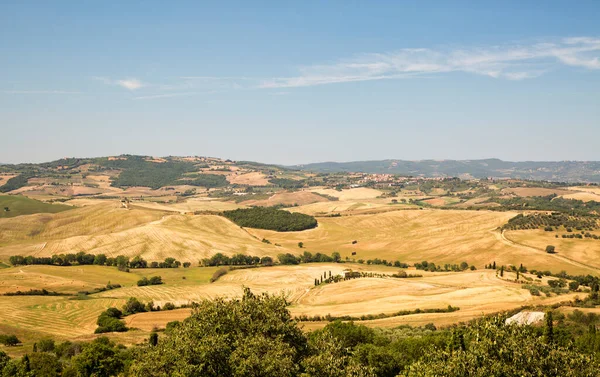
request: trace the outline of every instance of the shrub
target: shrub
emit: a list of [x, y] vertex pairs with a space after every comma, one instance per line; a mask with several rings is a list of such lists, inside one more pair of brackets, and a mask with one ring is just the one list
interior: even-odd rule
[[127, 300], [127, 301], [123, 307], [123, 314], [125, 315], [129, 315], [146, 311], [145, 305], [140, 302], [140, 301], [133, 297], [132, 297]]
[[6, 346], [15, 346], [21, 343], [21, 341], [14, 335], [0, 335], [0, 343]]
[[546, 252], [551, 254], [554, 253], [555, 253], [555, 246], [551, 245], [548, 245], [545, 250]]
[[98, 327], [95, 331], [95, 333], [118, 332], [124, 332], [128, 330], [124, 322], [120, 320], [122, 317], [122, 312], [116, 308], [110, 308], [105, 311], [101, 313], [97, 320]]
[[210, 279], [211, 284], [212, 283], [216, 281], [221, 277], [226, 274], [227, 274], [228, 270], [229, 269], [222, 267], [224, 268], [220, 268], [215, 271]]

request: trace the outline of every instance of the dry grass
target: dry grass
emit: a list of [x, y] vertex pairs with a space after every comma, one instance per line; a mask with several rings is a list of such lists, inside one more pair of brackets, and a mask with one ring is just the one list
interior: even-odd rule
[[540, 196], [546, 196], [555, 194], [556, 195], [563, 195], [571, 193], [565, 189], [552, 189], [548, 188], [528, 187], [519, 187], [517, 188], [507, 188], [502, 190], [503, 193], [508, 193], [523, 197]]
[[563, 198], [567, 199], [571, 199], [580, 200], [586, 202], [593, 201], [600, 202], [600, 194], [598, 194], [591, 192], [577, 192], [566, 195], [562, 195]]
[[142, 201], [136, 201], [132, 202], [133, 206], [174, 212], [185, 213], [200, 211], [220, 211], [231, 210], [239, 208], [245, 208], [245, 206], [243, 205], [225, 201], [218, 200], [202, 197], [191, 198], [183, 202], [170, 204]]
[[264, 186], [269, 184], [267, 177], [263, 173], [259, 172], [249, 172], [251, 173], [237, 174], [230, 174], [226, 177], [228, 181], [232, 184], [248, 185], [257, 186]]
[[327, 198], [320, 196], [308, 191], [298, 191], [296, 192], [285, 192], [277, 193], [264, 200], [250, 200], [241, 202], [246, 205], [261, 206], [290, 205], [303, 205], [321, 202], [329, 202]]
[[339, 191], [332, 189], [313, 189], [312, 191], [323, 194], [336, 197], [343, 201], [344, 200], [353, 200], [372, 199], [382, 195], [381, 191], [369, 188], [355, 188]]
[[260, 256], [279, 254], [278, 247], [261, 242], [236, 225], [223, 217], [208, 215], [193, 216], [181, 215], [170, 215], [166, 212], [144, 209], [136, 209], [128, 210], [102, 204], [97, 206], [80, 208], [57, 215], [36, 215], [11, 219], [0, 219], [0, 258], [6, 260], [11, 255], [25, 255], [48, 256], [61, 253], [75, 253], [81, 251], [94, 254], [104, 253], [108, 256], [124, 255], [133, 257], [139, 255], [148, 260], [163, 260], [168, 257], [174, 257], [182, 261], [189, 261], [195, 264], [202, 258], [221, 252], [227, 254], [242, 253]]
[[[586, 238], [580, 239], [566, 239], [560, 238], [555, 238], [556, 232], [546, 232], [542, 230], [520, 230], [516, 231], [510, 231], [506, 232], [506, 237], [511, 240], [520, 244], [527, 245], [540, 250], [545, 250], [547, 245], [555, 245], [558, 255], [580, 262], [594, 268], [600, 269], [600, 240]], [[600, 235], [600, 232], [593, 232]], [[554, 273], [560, 270], [553, 270]], [[567, 269], [565, 265], [562, 269]]]
[[66, 267], [33, 265], [31, 266], [21, 266], [13, 268], [0, 269], [0, 294], [18, 291], [18, 290], [25, 291], [32, 289], [44, 289], [57, 292], [74, 294], [80, 291], [89, 290], [106, 286], [109, 281], [113, 283], [124, 285], [134, 285], [141, 276], [131, 273], [127, 273], [119, 271], [115, 268], [111, 268], [98, 266], [84, 266]]
[[0, 186], [2, 186], [10, 179], [16, 176], [17, 175], [7, 174], [0, 174]]

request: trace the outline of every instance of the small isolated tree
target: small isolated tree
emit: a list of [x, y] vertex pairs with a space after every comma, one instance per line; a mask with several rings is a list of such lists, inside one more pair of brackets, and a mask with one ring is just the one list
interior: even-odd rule
[[546, 312], [546, 325], [544, 330], [545, 338], [547, 344], [552, 344], [554, 341], [553, 320], [553, 315], [551, 311]]
[[495, 270], [497, 267], [496, 268], [496, 263], [494, 260], [493, 265], [493, 267], [491, 267]]
[[156, 332], [152, 332], [149, 337], [149, 344], [152, 346], [156, 346], [158, 343], [158, 334]]
[[50, 352], [54, 351], [55, 347], [55, 343], [54, 340], [50, 339], [40, 339], [37, 344], [37, 348], [39, 352]]
[[569, 283], [569, 290], [573, 291], [577, 291], [579, 287], [579, 282], [575, 281], [573, 281]]
[[4, 207], [4, 211], [7, 212], [11, 211], [10, 210], [10, 208], [8, 207]]
[[504, 266], [501, 266], [500, 272], [500, 276], [503, 277], [504, 275]]
[[548, 245], [545, 250], [548, 253], [552, 254], [556, 252], [555, 250], [555, 246], [551, 245]]
[[303, 242], [298, 242], [298, 246], [299, 248], [303, 248], [304, 245]]
[[0, 343], [1, 343], [6, 346], [15, 346], [21, 343], [21, 341], [14, 335], [0, 335]]

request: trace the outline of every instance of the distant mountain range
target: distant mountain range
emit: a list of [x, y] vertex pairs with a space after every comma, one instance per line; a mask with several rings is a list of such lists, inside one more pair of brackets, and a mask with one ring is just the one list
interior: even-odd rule
[[530, 161], [520, 162], [511, 162], [498, 159], [484, 159], [482, 160], [421, 160], [417, 161], [399, 160], [358, 161], [350, 162], [324, 162], [293, 166], [293, 168], [317, 172], [347, 172], [384, 173], [428, 177], [446, 177], [479, 178], [493, 177], [498, 178], [512, 178], [534, 180], [542, 180], [562, 182], [583, 182], [600, 183], [600, 161], [573, 161], [539, 162]]

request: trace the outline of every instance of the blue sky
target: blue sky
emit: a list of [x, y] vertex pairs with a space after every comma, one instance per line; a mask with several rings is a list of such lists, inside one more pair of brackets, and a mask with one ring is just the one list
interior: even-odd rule
[[3, 142], [0, 151], [0, 162], [41, 162], [68, 156], [86, 157], [126, 153], [154, 155], [201, 155], [284, 164], [379, 159], [469, 159], [498, 157], [507, 160], [600, 160], [600, 2], [596, 1], [464, 1], [423, 1], [183, 2], [1, 1], [0, 8], [0, 120]]

